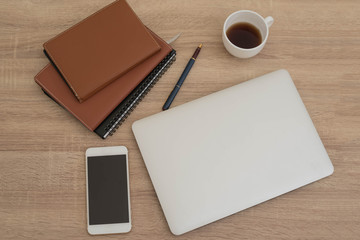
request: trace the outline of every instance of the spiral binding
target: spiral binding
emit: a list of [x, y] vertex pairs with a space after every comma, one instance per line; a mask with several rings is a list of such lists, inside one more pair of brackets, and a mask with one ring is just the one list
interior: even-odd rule
[[133, 96], [128, 100], [126, 100], [127, 103], [120, 109], [118, 111], [115, 116], [105, 128], [105, 133], [103, 137], [105, 139], [108, 135], [112, 136], [113, 134], [126, 119], [129, 115], [136, 107], [139, 103], [151, 89], [172, 64], [176, 59], [176, 51], [172, 49], [172, 52], [164, 59], [158, 65], [146, 78], [140, 85], [138, 89], [137, 87], [130, 95]]

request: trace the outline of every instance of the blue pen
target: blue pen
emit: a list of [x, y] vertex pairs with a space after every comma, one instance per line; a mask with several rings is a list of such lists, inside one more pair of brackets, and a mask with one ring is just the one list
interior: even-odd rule
[[189, 61], [183, 72], [174, 88], [167, 99], [162, 109], [165, 110], [169, 109], [169, 108], [175, 97], [180, 89], [181, 86], [186, 78], [192, 67], [202, 47], [202, 44], [200, 44], [198, 48], [195, 51], [192, 57]]

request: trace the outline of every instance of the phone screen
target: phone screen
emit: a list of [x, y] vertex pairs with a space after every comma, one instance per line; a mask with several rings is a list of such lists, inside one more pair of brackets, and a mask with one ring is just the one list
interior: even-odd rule
[[128, 185], [127, 180], [127, 166], [126, 155], [113, 155], [109, 156], [88, 156], [87, 166], [88, 174], [88, 198], [89, 204], [89, 225], [120, 223], [129, 223]]

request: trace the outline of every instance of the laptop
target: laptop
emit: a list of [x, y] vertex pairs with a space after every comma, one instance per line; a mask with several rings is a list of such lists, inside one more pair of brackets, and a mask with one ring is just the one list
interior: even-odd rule
[[201, 98], [134, 122], [132, 128], [139, 147], [171, 232], [177, 236], [296, 189], [332, 174], [334, 169], [325, 149], [290, 76], [286, 70], [279, 70]]

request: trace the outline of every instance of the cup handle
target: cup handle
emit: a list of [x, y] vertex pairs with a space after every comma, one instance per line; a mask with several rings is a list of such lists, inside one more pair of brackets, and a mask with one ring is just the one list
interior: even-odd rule
[[269, 16], [265, 18], [265, 21], [268, 27], [270, 28], [274, 21], [274, 19], [270, 16]]

